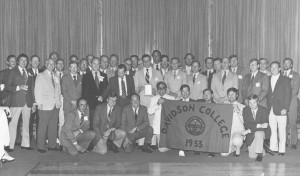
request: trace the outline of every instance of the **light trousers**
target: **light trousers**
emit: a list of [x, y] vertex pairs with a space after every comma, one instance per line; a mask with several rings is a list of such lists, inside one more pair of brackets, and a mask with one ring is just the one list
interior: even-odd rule
[[[272, 108], [269, 115], [269, 124], [271, 129], [270, 146], [270, 150], [274, 151], [278, 151], [280, 153], [285, 153], [286, 147], [286, 132], [287, 118], [286, 114], [285, 116], [278, 116], [273, 113], [273, 108]], [[278, 135], [279, 137], [279, 143], [278, 140]]]
[[14, 149], [17, 131], [18, 121], [21, 114], [22, 114], [23, 125], [22, 128], [22, 139], [21, 146], [24, 147], [30, 147], [30, 139], [29, 130], [30, 118], [31, 108], [27, 107], [27, 105], [23, 106], [25, 107], [11, 107], [10, 110], [12, 117], [11, 121], [9, 124], [10, 143], [10, 149]]
[[249, 158], [256, 158], [258, 153], [262, 153], [262, 154], [264, 153], [263, 144], [265, 138], [265, 134], [264, 131], [257, 131], [256, 130], [254, 139], [251, 145], [249, 146], [248, 147], [249, 154]]
[[[107, 140], [109, 136], [103, 136], [103, 138], [99, 140], [93, 150], [93, 152], [95, 152], [101, 154], [106, 154], [107, 152]], [[120, 148], [124, 139], [126, 135], [126, 132], [122, 130], [118, 129], [114, 130], [116, 131], [111, 131], [115, 133], [115, 140], [114, 138], [113, 142], [118, 148]]]

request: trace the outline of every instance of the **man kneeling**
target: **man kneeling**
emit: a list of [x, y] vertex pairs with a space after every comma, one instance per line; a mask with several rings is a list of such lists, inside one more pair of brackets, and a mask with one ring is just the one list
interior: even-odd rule
[[135, 141], [141, 138], [145, 137], [145, 143], [142, 147], [141, 149], [143, 152], [152, 153], [150, 146], [153, 134], [153, 129], [149, 124], [149, 120], [146, 106], [140, 105], [140, 96], [135, 93], [131, 95], [131, 104], [124, 107], [122, 114], [122, 124], [121, 129], [125, 131], [126, 131], [126, 137], [123, 144], [124, 147], [126, 152], [131, 152], [133, 149], [133, 145]]
[[119, 153], [118, 148], [120, 148], [126, 134], [123, 130], [118, 129], [121, 125], [121, 107], [117, 105], [116, 104], [117, 99], [117, 95], [113, 93], [109, 93], [107, 100], [107, 103], [103, 103], [97, 106], [95, 112], [93, 120], [93, 128], [96, 134], [96, 136], [93, 142], [95, 146], [93, 150], [94, 152], [102, 154], [106, 154], [107, 153], [107, 149], [110, 150], [115, 153]]
[[263, 147], [263, 143], [265, 138], [269, 138], [271, 133], [270, 129], [268, 126], [268, 114], [267, 109], [259, 105], [258, 104], [258, 96], [254, 94], [255, 95], [250, 95], [248, 98], [249, 102], [249, 106], [245, 107], [243, 111], [243, 117], [244, 121], [245, 131], [242, 132], [243, 135], [246, 135], [246, 139], [245, 143], [247, 144], [250, 158], [256, 158], [256, 162], [261, 162], [264, 151]]
[[65, 122], [62, 128], [60, 135], [60, 143], [62, 147], [63, 145], [63, 150], [73, 156], [77, 155], [79, 151], [79, 153], [84, 153], [92, 140], [93, 140], [95, 136], [94, 132], [89, 130], [89, 127], [90, 123], [88, 117], [88, 115], [84, 113], [87, 112], [87, 100], [84, 98], [79, 98], [76, 103], [77, 107], [77, 109], [72, 111], [68, 113], [65, 119]]

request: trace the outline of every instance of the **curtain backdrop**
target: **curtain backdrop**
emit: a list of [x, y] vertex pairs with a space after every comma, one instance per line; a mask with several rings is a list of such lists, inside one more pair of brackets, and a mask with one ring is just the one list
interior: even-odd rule
[[182, 59], [185, 54], [189, 52], [193, 53], [197, 59], [204, 63], [203, 59], [209, 55], [216, 57], [227, 57], [232, 54], [237, 54], [243, 66], [248, 67], [248, 60], [252, 58], [266, 57], [271, 61], [277, 60], [281, 62], [284, 57], [293, 57], [295, 70], [299, 71], [300, 64], [298, 60], [300, 53], [299, 47], [300, 37], [299, 16], [300, 0], [210, 0], [25, 0], [0, 0], [0, 7], [0, 63], [0, 69], [6, 68], [5, 59], [10, 54], [16, 54], [25, 53], [29, 55], [38, 54], [42, 59], [42, 64], [51, 51], [57, 51], [63, 59], [67, 60], [69, 55], [76, 54], [81, 58], [91, 53], [97, 56], [104, 54], [108, 55], [115, 53], [119, 55], [121, 60], [133, 54], [141, 55], [145, 53], [150, 54], [155, 48], [172, 57], [176, 56]]

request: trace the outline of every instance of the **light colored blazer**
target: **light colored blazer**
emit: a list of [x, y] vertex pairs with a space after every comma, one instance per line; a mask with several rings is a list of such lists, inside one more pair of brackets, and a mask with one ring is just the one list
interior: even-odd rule
[[195, 84], [193, 81], [193, 73], [190, 74], [187, 79], [187, 83], [189, 86], [191, 91], [190, 98], [195, 99], [193, 100], [203, 99], [203, 90], [205, 90], [208, 86], [207, 77], [203, 75], [199, 72], [195, 80]]
[[72, 110], [75, 110], [77, 107], [70, 102], [72, 101], [77, 101], [77, 99], [81, 97], [82, 91], [82, 76], [78, 74], [77, 75], [76, 85], [72, 77], [71, 73], [66, 73], [62, 78], [62, 94], [64, 98], [63, 103], [63, 109], [66, 114]]
[[223, 70], [221, 70], [221, 71], [214, 74], [212, 79], [211, 88], [213, 91], [215, 103], [224, 103], [225, 100], [227, 100], [227, 90], [232, 87], [239, 89], [238, 88], [238, 78], [236, 74], [231, 72], [228, 69], [227, 75], [223, 86], [222, 82]]
[[[135, 90], [138, 94], [139, 93], [141, 100], [141, 105], [143, 105], [147, 107], [149, 107], [150, 101], [151, 96], [145, 96], [145, 95], [144, 91], [139, 92], [139, 88], [142, 86], [145, 86], [147, 83], [145, 77], [144, 69], [147, 69], [145, 68], [144, 68], [141, 70], [136, 71], [134, 78]], [[158, 82], [163, 81], [162, 76], [160, 71], [153, 69], [152, 70], [152, 75], [150, 75], [150, 79], [149, 81], [151, 86], [156, 90], [156, 86]]]
[[45, 71], [39, 74], [38, 75], [36, 79], [34, 92], [37, 105], [39, 105], [39, 109], [42, 110], [51, 110], [55, 107], [60, 108], [62, 104], [61, 99], [61, 93], [60, 80], [58, 76], [54, 74], [54, 80], [55, 88], [52, 83], [52, 79], [47, 69]]
[[168, 87], [167, 91], [168, 93], [170, 92], [177, 93], [178, 97], [179, 98], [181, 94], [180, 91], [180, 89], [181, 85], [186, 84], [187, 84], [187, 73], [178, 69], [175, 79], [174, 77], [173, 70], [171, 70], [168, 72], [166, 74], [164, 78], [165, 81]]

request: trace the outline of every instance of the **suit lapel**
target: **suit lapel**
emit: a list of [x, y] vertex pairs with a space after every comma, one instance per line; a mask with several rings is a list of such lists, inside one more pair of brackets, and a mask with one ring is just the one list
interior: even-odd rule
[[[282, 77], [282, 75], [280, 74], [278, 79], [274, 87], [273, 94], [275, 92], [279, 81], [281, 81]], [[271, 82], [271, 81], [270, 80], [270, 82]]]

